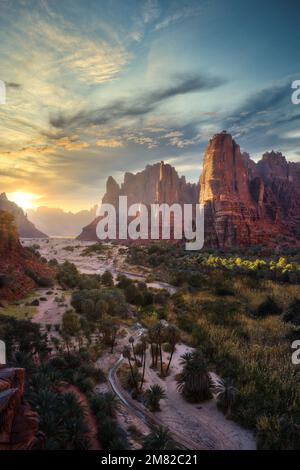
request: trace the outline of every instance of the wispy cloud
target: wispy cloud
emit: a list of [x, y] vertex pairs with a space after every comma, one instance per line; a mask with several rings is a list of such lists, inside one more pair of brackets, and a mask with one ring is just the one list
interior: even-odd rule
[[120, 140], [111, 138], [112, 139], [98, 139], [96, 142], [97, 147], [108, 148], [119, 148], [123, 146], [123, 144]]
[[161, 30], [168, 27], [173, 23], [183, 20], [187, 18], [198, 16], [203, 10], [203, 5], [199, 4], [200, 5], [187, 5], [179, 7], [179, 8], [170, 14], [166, 16], [160, 21], [156, 24], [154, 29], [157, 31]]
[[225, 79], [217, 77], [209, 77], [204, 75], [192, 76], [188, 74], [175, 77], [171, 80], [172, 84], [168, 87], [152, 91], [137, 97], [135, 96], [129, 100], [119, 99], [102, 108], [98, 108], [93, 110], [83, 110], [73, 114], [60, 113], [50, 116], [50, 124], [54, 127], [59, 129], [70, 128], [75, 128], [92, 125], [103, 125], [113, 121], [124, 118], [141, 117], [148, 114], [164, 101], [178, 96], [196, 92], [207, 91], [212, 90], [226, 83]]

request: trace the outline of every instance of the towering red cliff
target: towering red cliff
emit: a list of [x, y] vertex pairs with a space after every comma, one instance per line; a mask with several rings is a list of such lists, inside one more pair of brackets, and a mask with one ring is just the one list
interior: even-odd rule
[[[176, 171], [171, 165], [162, 162], [152, 165], [147, 165], [144, 170], [135, 174], [131, 173], [125, 173], [124, 177], [124, 181], [120, 187], [116, 181], [110, 176], [107, 181], [106, 188], [106, 192], [101, 203], [109, 203], [118, 208], [118, 197], [126, 194], [127, 198], [128, 207], [133, 204], [140, 203], [148, 206], [155, 203], [159, 204], [164, 203], [170, 204], [177, 203], [183, 204], [196, 202], [199, 196], [199, 185], [186, 182], [185, 177], [180, 177]], [[85, 227], [78, 238], [82, 240], [96, 240], [96, 226], [99, 218], [96, 218], [92, 223]]]
[[[279, 236], [293, 237], [294, 235], [288, 228], [284, 220], [284, 215], [281, 209], [282, 202], [278, 194], [274, 191], [277, 184], [275, 175], [283, 179], [285, 185], [289, 185], [287, 168], [288, 164], [282, 154], [265, 154], [260, 162], [255, 164], [247, 154], [241, 154], [240, 148], [229, 133], [223, 132], [211, 138], [205, 153], [203, 171], [201, 178], [200, 202], [205, 208], [205, 239], [207, 246], [222, 248], [227, 248], [262, 244], [271, 246], [277, 242]], [[287, 194], [285, 190], [280, 196], [285, 199], [285, 203], [289, 208], [292, 202], [287, 200]]]
[[205, 209], [205, 238], [207, 245], [211, 246], [222, 247], [250, 244], [253, 242], [251, 235], [250, 225], [256, 217], [256, 213], [254, 204], [252, 200], [249, 188], [249, 173], [239, 147], [235, 142], [230, 135], [224, 132], [215, 136], [210, 141], [205, 153], [203, 167], [203, 172], [200, 179], [200, 203], [204, 205]]
[[[199, 185], [186, 183], [185, 178], [179, 176], [173, 167], [162, 162], [146, 167], [143, 171], [136, 174], [126, 173], [121, 188], [111, 176], [107, 180], [107, 190], [102, 202], [108, 202], [117, 206], [118, 196], [128, 195], [128, 204], [141, 203], [148, 205], [152, 203], [202, 203], [205, 208], [205, 243], [207, 247], [220, 248], [229, 248], [256, 245], [275, 246], [279, 244], [293, 245], [300, 242], [300, 163], [289, 163], [281, 153], [271, 152], [265, 153], [259, 162], [255, 163], [247, 153], [241, 153], [240, 147], [233, 139], [231, 135], [223, 131], [212, 138], [209, 142], [204, 156], [203, 169]], [[97, 218], [93, 223], [84, 228], [79, 238], [85, 240], [96, 239]]]
[[262, 206], [264, 210], [264, 216], [269, 216], [276, 223], [282, 224], [290, 235], [300, 239], [300, 163], [291, 162], [287, 162], [285, 157], [279, 152], [272, 151], [264, 154], [256, 166], [257, 172], [263, 183], [263, 187]]
[[0, 301], [5, 300], [13, 300], [22, 297], [27, 294], [30, 290], [36, 286], [38, 281], [45, 283], [51, 283], [51, 279], [55, 275], [48, 266], [40, 261], [38, 257], [28, 249], [23, 247], [20, 243], [16, 227], [15, 226], [13, 217], [10, 213], [0, 210]]

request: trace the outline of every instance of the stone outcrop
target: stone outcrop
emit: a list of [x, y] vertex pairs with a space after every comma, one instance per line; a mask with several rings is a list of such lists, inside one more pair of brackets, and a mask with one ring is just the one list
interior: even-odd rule
[[194, 202], [197, 198], [199, 190], [198, 185], [187, 183], [184, 176], [180, 177], [176, 171], [171, 165], [161, 162], [153, 165], [147, 165], [144, 170], [135, 174], [126, 172], [124, 176], [124, 181], [121, 186], [110, 176], [107, 181], [106, 192], [103, 198], [102, 202], [116, 205], [120, 195], [126, 195], [128, 199], [128, 206], [135, 203], [141, 203], [147, 205], [154, 203], [166, 203], [171, 204], [175, 202], [184, 203]]
[[39, 423], [37, 413], [32, 411], [30, 407], [24, 400], [25, 374], [25, 370], [6, 367], [0, 365], [0, 450], [19, 450], [42, 449], [44, 446], [44, 435], [39, 430]]
[[14, 300], [23, 297], [33, 288], [37, 286], [37, 280], [43, 278], [48, 280], [54, 277], [54, 273], [46, 264], [42, 263], [34, 253], [21, 245], [13, 217], [11, 213], [0, 210], [0, 300]]
[[[101, 203], [111, 203], [118, 211], [118, 206], [119, 196], [127, 196], [128, 207], [133, 204], [137, 203], [146, 205], [147, 207], [155, 203], [160, 204], [165, 203], [170, 204], [177, 203], [181, 204], [190, 203], [197, 201], [199, 194], [199, 185], [195, 184], [187, 183], [184, 176], [180, 177], [176, 171], [171, 165], [162, 162], [152, 165], [147, 165], [144, 170], [135, 174], [126, 172], [124, 176], [124, 182], [119, 186], [117, 182], [110, 176], [107, 181], [106, 188], [106, 192]], [[97, 240], [96, 232], [96, 228], [99, 218], [96, 218], [93, 222], [84, 228], [78, 238], [82, 240]]]
[[27, 215], [25, 215], [23, 210], [16, 204], [13, 202], [8, 200], [6, 194], [2, 193], [0, 196], [0, 210], [2, 210], [11, 213], [14, 217], [15, 224], [18, 231], [20, 237], [25, 238], [47, 238], [48, 236], [43, 233], [36, 228], [33, 223], [28, 220]]
[[[162, 162], [146, 167], [143, 171], [136, 174], [126, 173], [121, 187], [111, 176], [107, 182], [107, 190], [102, 202], [108, 202], [117, 206], [118, 196], [128, 195], [128, 204], [141, 203], [148, 205], [152, 203], [200, 203], [204, 205], [205, 215], [205, 243], [207, 247], [226, 249], [257, 245], [273, 247], [278, 246], [300, 244], [300, 163], [289, 163], [281, 153], [272, 151], [264, 154], [259, 162], [254, 162], [247, 153], [242, 153], [239, 146], [228, 132], [224, 131], [214, 136], [209, 142], [204, 157], [202, 174], [198, 185], [186, 183], [184, 176], [180, 178], [173, 167]], [[85, 240], [96, 240], [96, 226], [99, 219], [95, 219], [91, 224], [84, 228], [79, 238]]]
[[226, 248], [257, 245], [276, 245], [279, 237], [286, 237], [287, 241], [295, 236], [292, 227], [295, 221], [293, 218], [296, 213], [292, 208], [298, 204], [292, 193], [293, 184], [290, 177], [289, 165], [281, 154], [271, 153], [264, 154], [262, 160], [256, 164], [247, 154], [242, 154], [239, 147], [230, 134], [224, 132], [214, 136], [210, 141], [205, 152], [203, 170], [200, 181], [201, 186], [200, 197], [200, 202], [205, 208], [205, 238], [207, 246], [222, 248]]
[[287, 162], [286, 158], [279, 152], [270, 151], [264, 154], [256, 166], [257, 172], [261, 181], [261, 205], [263, 209], [263, 215], [266, 217], [270, 216], [272, 220], [280, 226], [284, 226], [284, 233], [286, 232], [297, 239], [300, 239], [300, 163], [292, 162]]

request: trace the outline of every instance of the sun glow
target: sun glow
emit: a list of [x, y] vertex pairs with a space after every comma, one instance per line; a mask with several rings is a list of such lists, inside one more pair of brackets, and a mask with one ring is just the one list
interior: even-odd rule
[[8, 193], [7, 196], [9, 200], [14, 202], [23, 209], [25, 210], [27, 209], [36, 207], [36, 204], [33, 202], [40, 198], [41, 197], [37, 195], [32, 193], [22, 192], [11, 192], [13, 193]]

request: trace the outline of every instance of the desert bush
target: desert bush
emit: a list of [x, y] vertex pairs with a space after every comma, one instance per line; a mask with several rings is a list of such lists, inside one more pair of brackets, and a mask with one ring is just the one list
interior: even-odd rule
[[267, 296], [267, 297], [257, 308], [254, 312], [253, 312], [256, 317], [263, 317], [269, 315], [279, 315], [283, 312], [281, 308], [277, 303], [271, 296]]
[[101, 277], [101, 281], [104, 286], [108, 287], [112, 287], [114, 285], [114, 281], [113, 276], [110, 271], [106, 270], [102, 275]]
[[66, 287], [73, 288], [77, 286], [79, 281], [79, 273], [75, 265], [74, 264], [67, 261], [66, 260], [63, 264], [58, 266], [57, 277], [57, 279], [59, 283], [62, 287]]
[[286, 310], [282, 319], [286, 322], [292, 323], [293, 324], [297, 326], [300, 326], [300, 299], [295, 298], [289, 305]]

